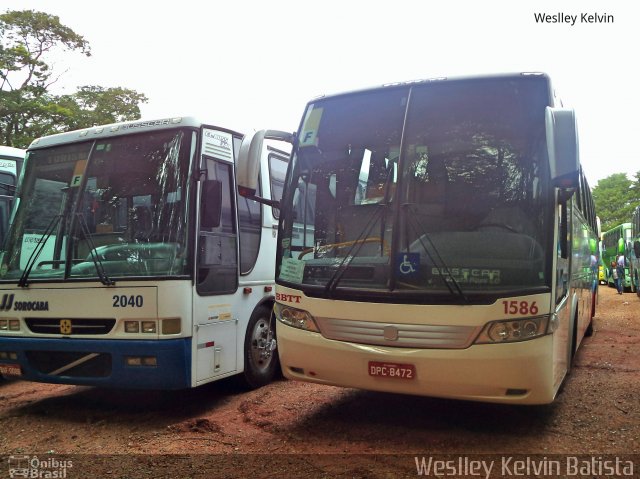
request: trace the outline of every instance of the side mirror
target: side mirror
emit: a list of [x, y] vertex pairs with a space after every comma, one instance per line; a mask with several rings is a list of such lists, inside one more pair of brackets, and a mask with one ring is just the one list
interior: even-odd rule
[[550, 165], [551, 179], [555, 187], [568, 189], [577, 188], [579, 184], [579, 160], [577, 128], [574, 110], [569, 109], [546, 107], [545, 119], [547, 147]]
[[243, 196], [253, 198], [257, 190], [261, 159], [263, 153], [264, 143], [267, 139], [287, 142], [292, 144], [294, 139], [294, 135], [290, 133], [276, 130], [261, 130], [252, 135], [248, 135], [243, 138], [238, 156], [238, 160], [236, 166], [236, 179], [239, 193]]
[[202, 198], [201, 203], [201, 226], [205, 228], [214, 228], [219, 226], [221, 222], [222, 208], [222, 182], [217, 180], [206, 180], [203, 184]]
[[640, 258], [640, 241], [636, 240], [633, 244], [633, 248], [636, 258]]

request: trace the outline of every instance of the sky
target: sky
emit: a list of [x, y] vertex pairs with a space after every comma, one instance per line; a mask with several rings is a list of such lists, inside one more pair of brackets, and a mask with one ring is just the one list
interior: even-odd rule
[[[2, 0], [0, 11], [32, 9], [60, 17], [60, 22], [85, 38], [91, 46], [91, 58], [71, 53], [55, 56], [54, 72], [61, 75], [54, 87], [57, 93], [73, 93], [82, 85], [130, 88], [149, 97], [140, 107], [144, 120], [184, 115], [199, 117], [212, 124], [245, 132], [266, 128], [296, 131], [306, 103], [317, 96], [396, 82], [437, 77], [528, 71], [540, 71], [549, 74], [565, 106], [574, 107], [578, 121], [581, 159], [590, 186], [614, 173], [626, 173], [631, 180], [640, 169], [640, 148], [636, 142], [640, 104], [638, 88], [639, 3], [627, 0], [518, 0], [449, 0], [442, 2], [426, 0], [325, 0], [314, 2], [299, 0], [184, 0], [177, 2], [138, 0], [91, 2], [84, 0]], [[543, 14], [562, 21], [542, 22], [535, 20]], [[607, 21], [589, 22], [590, 15], [602, 19]]]

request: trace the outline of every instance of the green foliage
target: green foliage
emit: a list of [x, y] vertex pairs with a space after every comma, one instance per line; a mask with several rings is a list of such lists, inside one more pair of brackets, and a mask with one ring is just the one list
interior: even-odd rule
[[616, 173], [599, 181], [593, 189], [593, 196], [597, 215], [601, 218], [602, 231], [606, 231], [622, 223], [630, 222], [633, 211], [640, 203], [640, 170], [635, 175], [634, 181], [630, 180], [625, 173]]
[[139, 103], [147, 102], [146, 96], [135, 91], [121, 87], [105, 89], [99, 86], [82, 86], [75, 94], [66, 96], [60, 97], [60, 104], [68, 107], [72, 114], [68, 116], [65, 125], [67, 131], [104, 124], [139, 119], [140, 115]]
[[75, 94], [58, 96], [50, 92], [50, 87], [58, 80], [49, 64], [46, 57], [55, 51], [73, 52], [91, 56], [89, 43], [80, 35], [60, 23], [59, 17], [31, 10], [19, 11], [9, 11], [0, 15], [0, 144], [25, 148], [37, 137], [102, 124], [141, 118], [139, 104], [148, 102], [146, 96], [133, 90], [120, 87], [106, 88], [99, 86], [82, 86]]

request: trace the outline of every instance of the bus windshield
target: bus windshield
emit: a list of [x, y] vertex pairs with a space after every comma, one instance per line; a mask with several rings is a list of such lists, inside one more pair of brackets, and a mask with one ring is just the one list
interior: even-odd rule
[[64, 279], [100, 279], [104, 282], [120, 277], [174, 276], [187, 274], [186, 234], [187, 230], [186, 195], [192, 136], [187, 130], [173, 129], [62, 145], [29, 151], [24, 174], [18, 193], [18, 204], [2, 260], [1, 279], [14, 281]]
[[355, 295], [368, 300], [396, 301], [404, 297], [413, 302], [468, 301], [474, 297], [529, 291], [549, 291], [553, 228], [553, 190], [550, 186], [544, 123], [545, 107], [551, 104], [547, 76], [520, 76], [410, 84], [330, 97], [309, 104], [299, 132], [282, 209], [277, 278], [281, 284], [303, 289], [306, 294], [338, 298]]

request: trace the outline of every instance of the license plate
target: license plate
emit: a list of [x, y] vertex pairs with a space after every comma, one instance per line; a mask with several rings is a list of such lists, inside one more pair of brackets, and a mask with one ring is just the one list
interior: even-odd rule
[[21, 369], [19, 365], [9, 364], [0, 364], [0, 374], [2, 375], [13, 376], [21, 376]]
[[410, 364], [391, 363], [370, 361], [368, 364], [368, 371], [370, 376], [390, 378], [397, 379], [412, 380], [416, 378], [416, 370], [414, 365]]

